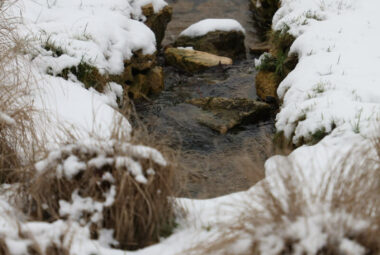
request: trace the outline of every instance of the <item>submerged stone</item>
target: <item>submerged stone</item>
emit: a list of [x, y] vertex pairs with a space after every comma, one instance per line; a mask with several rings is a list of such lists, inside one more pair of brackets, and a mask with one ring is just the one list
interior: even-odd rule
[[206, 34], [202, 36], [194, 37], [184, 36], [180, 36], [175, 42], [174, 47], [192, 47], [196, 50], [203, 51], [217, 55], [227, 57], [234, 59], [245, 58], [245, 46], [244, 42], [245, 38], [245, 34], [241, 31], [214, 31]]
[[233, 98], [211, 97], [205, 97], [207, 98], [192, 99], [187, 101], [187, 103], [197, 106], [203, 109], [203, 113], [198, 116], [197, 120], [202, 124], [214, 130], [224, 134], [233, 127], [243, 123], [253, 123], [264, 119], [270, 116], [271, 112], [271, 107], [269, 104], [246, 98]]
[[206, 69], [214, 66], [223, 65], [232, 65], [232, 59], [225, 57], [219, 56], [205, 52], [195, 50], [179, 48], [168, 48], [165, 52], [165, 58], [167, 63], [175, 67], [177, 67], [185, 71], [192, 73], [202, 71]]

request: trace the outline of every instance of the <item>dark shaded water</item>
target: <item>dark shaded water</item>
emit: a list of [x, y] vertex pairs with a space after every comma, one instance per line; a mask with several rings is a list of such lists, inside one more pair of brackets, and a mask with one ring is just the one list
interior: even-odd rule
[[[150, 126], [155, 132], [169, 140], [170, 147], [180, 150], [182, 155], [180, 161], [184, 168], [189, 174], [188, 182], [182, 195], [201, 198], [217, 196], [245, 189], [251, 186], [256, 180], [248, 179], [243, 171], [246, 155], [258, 154], [263, 161], [266, 141], [274, 132], [273, 118], [256, 124], [242, 125], [231, 130], [227, 134], [222, 135], [198, 123], [196, 119], [202, 110], [184, 102], [188, 99], [206, 97], [210, 96], [231, 98], [236, 97], [243, 97], [256, 99], [254, 80], [256, 72], [252, 55], [245, 60], [228, 67], [216, 67], [195, 75], [188, 75], [178, 71], [172, 67], [164, 67], [165, 77], [165, 90], [151, 101], [137, 102], [136, 108], [142, 120]], [[248, 32], [248, 40], [255, 40], [248, 10], [249, 0], [177, 0], [168, 1], [174, 8], [174, 17], [168, 29], [166, 41], [170, 41], [172, 36], [178, 33], [189, 25], [201, 19], [209, 17], [229, 17], [238, 19], [245, 27]]]

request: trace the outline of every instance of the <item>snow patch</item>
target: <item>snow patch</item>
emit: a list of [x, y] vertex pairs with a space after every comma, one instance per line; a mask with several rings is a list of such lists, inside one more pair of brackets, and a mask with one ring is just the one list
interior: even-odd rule
[[237, 31], [245, 33], [244, 29], [239, 22], [233, 19], [204, 19], [190, 26], [186, 29], [180, 33], [180, 36], [196, 37], [199, 37], [205, 35], [210, 32], [219, 31]]

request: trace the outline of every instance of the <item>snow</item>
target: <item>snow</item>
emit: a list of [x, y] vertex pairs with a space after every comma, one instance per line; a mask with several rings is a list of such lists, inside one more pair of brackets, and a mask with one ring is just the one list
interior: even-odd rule
[[103, 137], [106, 139], [110, 137], [114, 129], [115, 123], [120, 123], [120, 129], [127, 137], [131, 131], [131, 127], [128, 121], [118, 112], [105, 103], [117, 106], [116, 97], [111, 98], [107, 95], [103, 95], [94, 90], [86, 90], [79, 82], [75, 82], [63, 79], [63, 78], [37, 74], [37, 77], [41, 77], [35, 87], [34, 102], [33, 107], [42, 114], [36, 114], [36, 121], [39, 127], [40, 137], [44, 137], [49, 141], [64, 140], [67, 132], [75, 136], [88, 137], [92, 135]]
[[142, 50], [142, 54], [153, 54], [156, 50], [156, 43], [154, 33], [143, 23], [130, 18], [140, 19], [144, 18], [141, 13], [141, 6], [152, 3], [156, 12], [161, 9], [167, 4], [162, 0], [146, 0], [142, 1], [122, 0], [112, 0], [108, 1], [98, 0], [59, 0], [55, 1], [35, 0], [20, 0], [14, 8], [13, 13], [21, 13], [24, 26], [20, 26], [20, 32], [22, 36], [34, 42], [35, 50], [30, 53], [32, 60], [39, 68], [41, 72], [48, 72], [55, 75], [61, 73], [63, 69], [77, 66], [83, 62], [95, 67], [103, 74], [119, 74], [123, 71], [124, 61], [130, 59], [135, 51]]
[[204, 19], [190, 26], [186, 29], [180, 33], [180, 36], [196, 37], [199, 37], [205, 35], [210, 32], [219, 31], [236, 31], [245, 33], [244, 29], [239, 22], [233, 19]]
[[280, 85], [278, 89], [278, 94], [283, 103], [280, 112], [277, 116], [276, 127], [278, 131], [284, 131], [285, 136], [292, 139], [296, 145], [301, 139], [310, 140], [311, 135], [319, 130], [325, 130], [328, 134], [335, 128], [334, 133], [339, 133], [343, 136], [350, 133], [359, 133], [366, 136], [378, 121], [380, 109], [380, 92], [377, 88], [380, 82], [377, 67], [380, 63], [378, 46], [380, 42], [380, 37], [377, 32], [380, 22], [376, 9], [380, 6], [378, 1], [351, 1], [347, 0], [318, 2], [314, 1], [289, 0], [283, 2], [281, 9], [275, 14], [273, 28], [279, 30], [286, 28], [296, 39], [289, 52], [299, 55], [299, 64]]
[[6, 114], [2, 112], [0, 112], [0, 124], [6, 123], [4, 124], [11, 126], [16, 125], [16, 121], [13, 118]]

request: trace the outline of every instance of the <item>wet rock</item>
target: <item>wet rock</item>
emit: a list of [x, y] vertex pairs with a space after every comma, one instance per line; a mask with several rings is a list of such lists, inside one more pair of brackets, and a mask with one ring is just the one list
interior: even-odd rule
[[164, 39], [166, 28], [168, 24], [171, 20], [173, 11], [171, 6], [167, 5], [157, 13], [154, 12], [153, 4], [149, 4], [142, 7], [142, 11], [143, 15], [148, 19], [144, 22], [154, 33], [156, 37], [157, 45], [158, 49], [159, 48], [163, 39]]
[[122, 74], [116, 75], [110, 75], [109, 78], [110, 81], [115, 82], [123, 86], [125, 92], [130, 97], [134, 99], [145, 97], [151, 94], [156, 94], [160, 92], [164, 87], [163, 72], [162, 67], [156, 65], [156, 55], [145, 55], [140, 51], [136, 51], [130, 60], [126, 60], [124, 63], [124, 70]]
[[164, 83], [163, 72], [162, 67], [156, 66], [148, 71], [147, 73], [139, 73], [134, 76], [131, 85], [127, 86], [125, 91], [131, 98], [136, 99], [143, 98], [151, 94], [156, 94], [162, 91], [164, 87]]
[[256, 92], [259, 98], [265, 101], [276, 101], [273, 99], [277, 99], [277, 91], [278, 83], [276, 74], [274, 72], [264, 71], [259, 71], [257, 75], [255, 80]]
[[205, 52], [188, 49], [176, 48], [168, 48], [165, 52], [165, 58], [167, 63], [171, 65], [179, 68], [185, 71], [192, 73], [201, 71], [214, 66], [223, 65], [232, 65], [232, 59], [225, 57], [219, 56]]
[[269, 104], [245, 98], [236, 98], [206, 97], [207, 98], [193, 99], [186, 101], [187, 103], [192, 104], [201, 108], [204, 110], [197, 118], [200, 123], [214, 130], [224, 134], [230, 129], [242, 123], [253, 123], [266, 118], [270, 116], [271, 112], [271, 108]]
[[266, 52], [268, 52], [270, 51], [270, 47], [269, 43], [265, 42], [261, 43], [257, 43], [253, 45], [252, 44], [249, 48], [250, 53], [257, 55], [260, 55]]
[[155, 66], [157, 67], [152, 68], [150, 72], [148, 73], [147, 78], [148, 83], [150, 86], [150, 93], [155, 94], [157, 94], [161, 92], [164, 88], [164, 81], [163, 68], [159, 66]]
[[128, 61], [125, 61], [124, 66], [126, 66], [131, 65], [131, 66], [134, 70], [141, 71], [142, 71], [153, 68], [156, 64], [156, 55], [154, 54], [150, 55], [146, 54], [143, 54], [141, 50], [133, 52], [132, 58]]
[[174, 46], [177, 47], [192, 47], [196, 50], [203, 51], [217, 55], [227, 57], [234, 59], [245, 58], [245, 47], [244, 43], [245, 37], [244, 33], [240, 31], [213, 31], [215, 32], [210, 32], [205, 35], [196, 37], [181, 36], [175, 41]]

